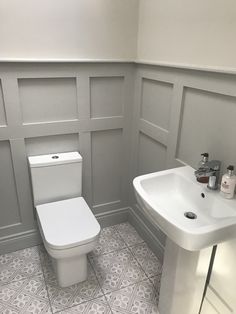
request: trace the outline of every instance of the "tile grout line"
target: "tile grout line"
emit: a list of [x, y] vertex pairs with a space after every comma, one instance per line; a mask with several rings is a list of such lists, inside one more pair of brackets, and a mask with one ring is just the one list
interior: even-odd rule
[[[100, 287], [103, 294], [104, 295], [107, 302], [111, 311], [112, 314], [113, 312], [108, 300], [107, 301], [107, 296], [109, 293], [113, 293], [122, 290], [124, 288], [140, 283], [149, 279], [146, 274], [144, 271], [144, 273], [147, 278], [141, 280], [136, 282], [137, 283], [132, 283], [128, 285], [125, 287], [113, 290], [109, 292], [105, 293], [102, 288], [99, 281], [95, 270], [93, 265], [89, 258], [89, 262], [93, 269], [96, 277], [98, 281]], [[123, 249], [118, 249], [108, 253], [101, 254], [97, 256], [93, 256], [96, 258], [103, 255], [107, 255], [111, 253], [120, 251], [129, 249], [129, 246], [127, 245], [123, 239], [122, 239], [124, 242], [126, 246], [127, 247], [121, 248]], [[131, 254], [133, 257], [132, 251]], [[139, 262], [138, 264], [140, 265]], [[141, 268], [143, 271], [142, 267]], [[135, 246], [134, 244], [133, 246]], [[135, 259], [136, 261], [136, 258]]]
[[[132, 256], [137, 262], [141, 269], [144, 273], [146, 277], [146, 278], [136, 282], [137, 283], [132, 283], [126, 286], [125, 288], [139, 283], [147, 280], [152, 284], [153, 288], [155, 288], [154, 284], [152, 282], [140, 264], [137, 259], [134, 255], [130, 248], [141, 244], [146, 243], [141, 237], [140, 237], [142, 240], [142, 242], [131, 245], [128, 245], [121, 235], [121, 233], [117, 227], [119, 224], [115, 225], [114, 224], [115, 229], [117, 232], [119, 236], [124, 243], [126, 247], [109, 252], [105, 253], [102, 253], [98, 255], [94, 256], [94, 258], [98, 258], [99, 256], [108, 255], [108, 254], [124, 250], [128, 249]], [[94, 268], [90, 260], [90, 264], [91, 264], [96, 276], [102, 291], [106, 299], [107, 300], [107, 299], [106, 295], [110, 293], [116, 292], [122, 290], [123, 288], [113, 290], [109, 292], [105, 293], [102, 288], [99, 281]], [[109, 306], [110, 308], [110, 305], [108, 301]], [[135, 231], [137, 232], [136, 229]], [[111, 310], [112, 312], [112, 309]]]
[[[147, 243], [141, 238], [143, 241], [143, 242], [132, 245], [128, 245], [123, 238], [118, 228], [116, 227], [119, 225], [115, 225], [115, 227], [121, 238], [122, 238], [130, 252], [134, 258], [137, 262], [139, 266], [140, 266], [144, 273], [147, 277], [150, 283], [151, 283], [155, 290], [156, 290], [156, 288], [154, 284], [151, 279], [152, 278], [153, 278], [158, 275], [148, 276], [148, 275], [139, 262], [137, 258], [134, 254], [131, 249], [131, 247], [134, 247], [144, 243]], [[154, 291], [158, 294], [160, 293], [158, 291]], [[162, 275], [162, 272], [159, 274]], [[135, 231], [137, 232], [136, 229]]]
[[96, 272], [93, 265], [88, 257], [88, 261], [92, 269], [93, 270], [98, 283], [103, 295], [104, 296], [107, 303], [112, 314], [113, 314], [113, 312], [109, 303], [103, 290], [98, 279]]
[[[53, 314], [53, 312], [51, 302], [49, 295], [48, 289], [46, 281], [46, 279], [44, 271], [43, 263], [42, 259], [42, 255], [41, 255], [39, 250], [40, 262], [41, 266], [44, 280], [45, 286], [46, 287], [47, 295], [48, 299], [51, 312]], [[40, 246], [39, 244], [38, 249]]]

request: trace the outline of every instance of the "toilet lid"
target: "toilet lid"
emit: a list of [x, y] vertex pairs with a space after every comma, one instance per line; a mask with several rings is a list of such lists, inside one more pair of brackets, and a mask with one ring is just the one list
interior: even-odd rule
[[88, 243], [96, 239], [100, 231], [100, 226], [92, 212], [85, 201], [82, 197], [48, 203], [36, 206], [38, 217], [45, 240], [50, 247], [54, 249], [61, 249], [70, 248]]

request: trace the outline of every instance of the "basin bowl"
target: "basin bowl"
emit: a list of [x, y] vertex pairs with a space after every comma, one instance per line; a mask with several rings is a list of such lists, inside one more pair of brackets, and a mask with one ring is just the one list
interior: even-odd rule
[[184, 166], [154, 173], [144, 175], [134, 178], [133, 183], [136, 197], [139, 204], [149, 219], [155, 224], [173, 241], [181, 247], [187, 250], [193, 251], [202, 249], [236, 237], [236, 199], [227, 200], [222, 197], [218, 191], [213, 191], [208, 189], [206, 184], [198, 183], [194, 175], [194, 168], [188, 166]]

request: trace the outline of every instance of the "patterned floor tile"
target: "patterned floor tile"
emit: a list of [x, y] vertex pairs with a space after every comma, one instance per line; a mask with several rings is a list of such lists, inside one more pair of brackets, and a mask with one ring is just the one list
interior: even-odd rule
[[156, 256], [147, 245], [148, 244], [144, 243], [130, 248], [132, 252], [142, 267], [144, 271], [148, 277], [152, 277], [156, 275], [161, 274], [162, 270], [162, 265], [158, 258]]
[[142, 243], [144, 242], [142, 238], [139, 235], [133, 226], [132, 226], [127, 222], [117, 225], [116, 226], [117, 229], [120, 235], [125, 242], [127, 246], [132, 246], [137, 244]]
[[66, 310], [59, 312], [61, 314], [79, 314], [77, 313], [84, 314], [96, 314], [94, 313], [101, 314], [111, 314], [111, 311], [109, 306], [104, 296], [101, 297], [87, 302], [86, 302], [74, 307], [66, 309]]
[[152, 284], [149, 280], [145, 280], [135, 284], [111, 293], [107, 294], [106, 297], [111, 308], [113, 313], [131, 314], [135, 313], [136, 314], [158, 314], [157, 303], [157, 299], [156, 295], [155, 290]]
[[146, 278], [146, 276], [141, 268], [128, 249], [122, 249], [124, 250], [117, 251], [96, 257], [90, 258], [90, 260], [94, 268], [100, 284], [104, 293], [107, 293], [127, 286], [135, 283]]
[[53, 313], [66, 309], [66, 308], [75, 306], [98, 297], [102, 296], [102, 292], [94, 272], [89, 263], [88, 268], [88, 279], [85, 281], [65, 288], [61, 288], [57, 283], [56, 277], [53, 271], [52, 266], [50, 260], [45, 258], [45, 262], [43, 264], [43, 270], [50, 301]]
[[104, 254], [127, 247], [117, 231], [115, 226], [110, 226], [112, 227], [103, 228], [100, 235], [98, 244], [97, 244], [95, 249], [90, 254], [90, 256], [97, 256], [103, 254]]
[[47, 294], [46, 286], [43, 278], [43, 274], [38, 276], [32, 277], [26, 279], [11, 283], [0, 286], [0, 303], [1, 313], [5, 313], [9, 314], [12, 313], [22, 314], [35, 313], [40, 314], [47, 313], [47, 314], [51, 313], [49, 301]]
[[5, 284], [16, 281], [22, 280], [29, 277], [38, 275], [42, 274], [42, 270], [40, 260], [39, 253], [39, 249], [36, 245], [35, 247], [25, 249], [11, 253], [0, 255], [0, 285]]

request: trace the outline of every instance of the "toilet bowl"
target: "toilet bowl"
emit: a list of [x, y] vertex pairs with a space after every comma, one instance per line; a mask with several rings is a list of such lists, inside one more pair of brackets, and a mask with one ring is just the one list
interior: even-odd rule
[[76, 152], [59, 154], [36, 156], [29, 157], [29, 163], [31, 171], [31, 177], [38, 224], [41, 236], [46, 250], [51, 258], [58, 283], [61, 287], [66, 287], [77, 283], [86, 280], [87, 276], [87, 254], [95, 248], [101, 228], [94, 215], [81, 195], [81, 179], [82, 175], [81, 171], [82, 157]]

